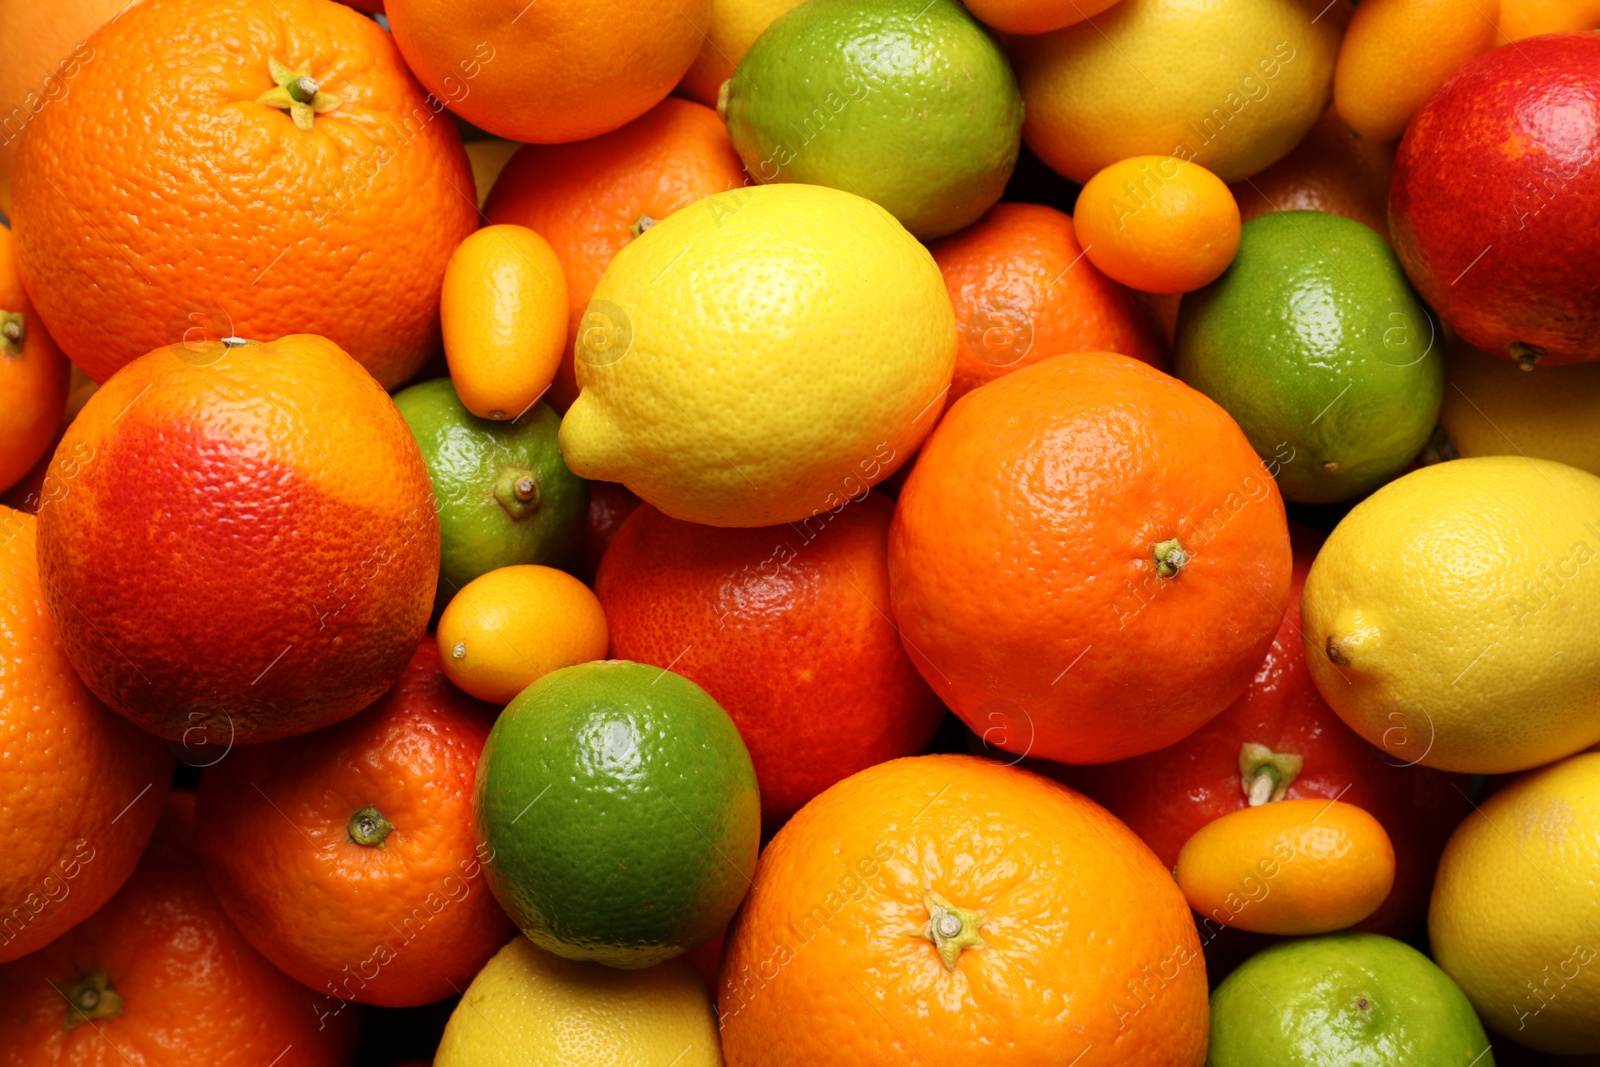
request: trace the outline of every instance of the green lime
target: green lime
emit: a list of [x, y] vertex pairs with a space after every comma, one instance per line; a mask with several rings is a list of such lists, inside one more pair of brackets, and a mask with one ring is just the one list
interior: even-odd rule
[[759, 800], [753, 766], [739, 733], [727, 713], [700, 687], [671, 671], [626, 661], [596, 661], [552, 671], [525, 689], [503, 710], [489, 735], [478, 766], [475, 808], [478, 835], [494, 852], [485, 868], [493, 893], [519, 928], [536, 944], [560, 956], [628, 968], [653, 966], [712, 936], [731, 919], [753, 875], [759, 840]]
[[1178, 319], [1174, 369], [1179, 378], [1218, 402], [1239, 424], [1289, 500], [1328, 504], [1366, 493], [1396, 475], [1426, 445], [1435, 426], [1444, 386], [1443, 340], [1428, 313], [1411, 290], [1397, 258], [1384, 239], [1358, 222], [1322, 212], [1298, 211], [1262, 215], [1245, 224], [1236, 260], [1216, 282], [1183, 298]]
[[1209, 1067], [1328, 1067], [1494, 1067], [1484, 1029], [1462, 990], [1426, 956], [1401, 942], [1371, 933], [1341, 933], [1285, 942], [1263, 950], [1236, 969], [1212, 992]]
[[852, 192], [880, 204], [919, 239], [938, 237], [969, 225], [998, 200], [1015, 165], [1021, 141], [1023, 102], [1006, 56], [981, 25], [953, 0], [885, 0], [865, 5], [856, 0], [808, 0], [777, 18], [757, 39], [719, 95], [719, 109], [748, 172], [760, 183], [789, 182], [827, 186]]
[[547, 404], [539, 403], [515, 421], [491, 421], [472, 415], [460, 401], [449, 379], [436, 379], [413, 385], [394, 396], [394, 402], [420, 444], [439, 508], [441, 559], [437, 611], [465, 584], [496, 568], [533, 563], [565, 569], [576, 562], [587, 525], [589, 484], [570, 472], [562, 459], [557, 438], [561, 419]]

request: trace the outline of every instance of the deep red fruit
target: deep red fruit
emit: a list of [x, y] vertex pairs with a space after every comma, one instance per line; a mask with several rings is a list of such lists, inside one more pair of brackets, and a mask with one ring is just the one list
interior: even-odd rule
[[[1396, 882], [1386, 902], [1357, 928], [1402, 937], [1414, 931], [1423, 919], [1436, 863], [1445, 841], [1467, 810], [1467, 778], [1417, 766], [1401, 766], [1346, 727], [1316, 691], [1304, 662], [1299, 633], [1301, 589], [1321, 538], [1309, 531], [1293, 526], [1294, 564], [1289, 607], [1270, 650], [1245, 695], [1189, 738], [1156, 752], [1106, 765], [1075, 767], [1043, 765], [1039, 768], [1099, 801], [1131, 827], [1170, 869], [1182, 846], [1197, 829], [1221, 816], [1247, 806], [1240, 752], [1247, 743], [1262, 745], [1278, 756], [1299, 756], [1302, 762], [1283, 798], [1336, 798], [1365, 809], [1381, 822], [1396, 848]], [[1252, 764], [1261, 768], [1250, 777], [1268, 792], [1281, 762], [1261, 757]], [[1215, 934], [1217, 923], [1202, 923], [1202, 941]]]
[[750, 751], [757, 776], [765, 830], [772, 832], [813, 796], [845, 777], [878, 763], [921, 751], [936, 730], [944, 710], [906, 656], [890, 616], [886, 546], [893, 504], [875, 492], [840, 509], [789, 525], [748, 529], [710, 528], [673, 519], [643, 504], [623, 523], [602, 560], [594, 587], [606, 613], [613, 657], [669, 668], [702, 686], [728, 711]]
[[1526, 364], [1600, 360], [1600, 34], [1589, 32], [1539, 36], [1492, 50], [1466, 64], [1427, 101], [1414, 118], [1399, 146], [1390, 189], [1389, 215], [1394, 247], [1418, 291], [1463, 338], [1482, 350]]

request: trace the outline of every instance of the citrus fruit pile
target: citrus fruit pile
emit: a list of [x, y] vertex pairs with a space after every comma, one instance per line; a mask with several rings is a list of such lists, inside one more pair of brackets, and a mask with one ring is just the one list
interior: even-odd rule
[[0, 0], [0, 1067], [1579, 1067], [1600, 1062], [1600, 0]]

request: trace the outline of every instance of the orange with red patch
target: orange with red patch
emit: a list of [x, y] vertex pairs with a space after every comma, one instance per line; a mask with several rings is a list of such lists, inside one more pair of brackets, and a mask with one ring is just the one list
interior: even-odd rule
[[799, 523], [767, 528], [709, 528], [670, 518], [649, 505], [640, 505], [618, 531], [601, 563], [595, 589], [605, 610], [613, 657], [669, 668], [701, 685], [729, 712], [751, 754], [759, 784], [764, 825], [769, 833], [820, 791], [861, 769], [922, 750], [936, 729], [944, 710], [905, 655], [890, 616], [886, 553], [893, 504], [871, 492], [858, 501]]
[[255, 951], [233, 925], [199, 872], [194, 840], [192, 793], [173, 792], [142, 860], [127, 884], [105, 907], [41, 951], [0, 968], [0, 1067], [125, 1067], [129, 1065], [203, 1064], [215, 1067], [340, 1067], [352, 1062], [358, 1027], [357, 1009], [325, 1000], [283, 975]]
[[444, 677], [435, 642], [425, 637], [397, 685], [363, 713], [317, 734], [239, 749], [201, 777], [198, 834], [205, 870], [229, 913], [254, 946], [286, 973], [319, 992], [376, 1005], [403, 1007], [432, 1003], [466, 987], [478, 970], [516, 931], [482, 881], [482, 859], [472, 829], [472, 794], [478, 757], [498, 709], [464, 695]]
[[62, 492], [40, 510], [39, 557], [46, 602], [68, 657], [95, 694], [144, 728], [173, 740], [250, 743], [306, 732], [350, 716], [377, 698], [399, 676], [426, 627], [438, 570], [438, 530], [433, 494], [418, 446], [387, 394], [357, 363], [326, 339], [297, 335], [271, 344], [171, 346], [136, 360], [94, 394], [62, 439], [52, 471]]

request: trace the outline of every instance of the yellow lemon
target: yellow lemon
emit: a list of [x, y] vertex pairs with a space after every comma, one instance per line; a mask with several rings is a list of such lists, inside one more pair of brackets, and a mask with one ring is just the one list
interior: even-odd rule
[[579, 394], [559, 431], [563, 457], [580, 477], [619, 482], [669, 516], [712, 526], [762, 526], [808, 518], [860, 496], [910, 457], [939, 417], [954, 367], [956, 327], [947, 292], [933, 257], [883, 208], [847, 192], [799, 183], [740, 188], [706, 198], [668, 216], [620, 251], [607, 268], [581, 318], [575, 349]]
[[1517, 457], [1481, 457], [1426, 466], [1388, 484], [1355, 507], [1331, 533], [1308, 574], [1302, 601], [1302, 637], [1315, 686], [1343, 720], [1397, 763], [1417, 763], [1451, 771], [1492, 774], [1528, 769], [1571, 754], [1600, 740], [1600, 477], [1552, 461]]
[[653, 1064], [675, 1067], [721, 1067], [723, 1062], [711, 1000], [690, 967], [678, 958], [646, 969], [626, 970], [556, 957], [519, 936], [502, 948], [475, 977], [449, 1019], [433, 1062], [435, 1067], [636, 1067]]
[[1455, 830], [1441, 858], [1430, 907], [1429, 930], [1434, 959], [1462, 988], [1486, 1024], [1523, 1045], [1552, 1054], [1600, 1054], [1600, 816], [1600, 753], [1585, 753], [1524, 776], [1493, 794]]
[[680, 89], [693, 99], [707, 106], [715, 107], [721, 85], [734, 76], [737, 66], [754, 42], [771, 22], [799, 4], [803, 0], [712, 0], [709, 21], [699, 53], [680, 83]]
[[1227, 183], [1248, 178], [1290, 152], [1316, 123], [1331, 100], [1333, 76], [1344, 25], [1352, 9], [1346, 0], [1331, 0], [1321, 13], [1307, 0], [1122, 0], [1104, 12], [1052, 33], [1015, 38], [1010, 44], [1026, 109], [1024, 141], [1049, 167], [1081, 184], [1111, 163], [1140, 155], [1171, 155], [1197, 162]]
[[1538, 367], [1526, 372], [1513, 361], [1496, 358], [1457, 341], [1448, 348], [1445, 391], [1439, 421], [1459, 455], [1466, 457], [1490, 455], [1520, 455], [1553, 460], [1600, 475], [1600, 362]]
[[494, 569], [469, 582], [452, 598], [439, 619], [436, 638], [445, 674], [460, 688], [479, 699], [503, 705], [539, 678], [559, 668], [604, 658], [608, 644], [608, 630], [603, 610], [594, 593], [575, 577], [557, 569], [539, 565], [517, 565]]
[[445, 269], [440, 308], [443, 342], [452, 381], [465, 408], [485, 419], [513, 420], [527, 412], [551, 384], [565, 351], [569, 297], [563, 269], [553, 249], [540, 235], [520, 225], [490, 225], [471, 234], [456, 248]]

